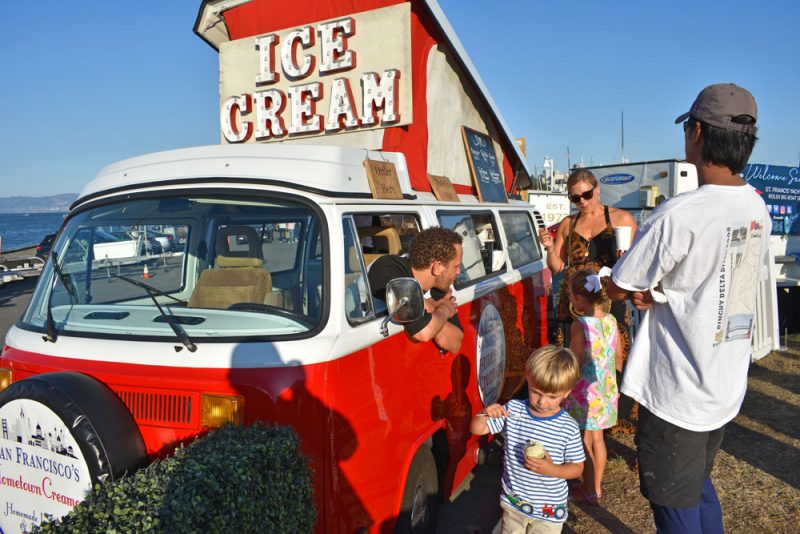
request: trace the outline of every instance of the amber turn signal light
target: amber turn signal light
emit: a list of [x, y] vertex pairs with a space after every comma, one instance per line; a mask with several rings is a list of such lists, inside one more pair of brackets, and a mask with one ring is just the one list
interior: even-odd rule
[[244, 417], [244, 397], [236, 396], [201, 394], [201, 425], [208, 428], [218, 428], [228, 423], [236, 425], [242, 424]]
[[0, 391], [4, 390], [10, 386], [13, 380], [12, 369], [0, 368]]

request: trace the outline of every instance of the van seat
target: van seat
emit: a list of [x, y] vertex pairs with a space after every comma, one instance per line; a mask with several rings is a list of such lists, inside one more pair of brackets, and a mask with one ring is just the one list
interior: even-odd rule
[[[400, 236], [396, 228], [392, 227], [368, 226], [370, 227], [359, 227], [358, 232], [364, 251], [364, 259], [366, 264], [369, 265], [378, 258], [386, 254], [398, 255], [402, 250], [402, 246]], [[363, 245], [368, 237], [372, 245]]]
[[269, 295], [272, 291], [271, 274], [263, 267], [261, 240], [254, 228], [242, 225], [221, 227], [218, 231], [215, 249], [217, 253], [214, 268], [203, 271], [189, 300], [188, 307], [226, 309], [233, 304], [242, 303], [272, 303], [275, 299]]

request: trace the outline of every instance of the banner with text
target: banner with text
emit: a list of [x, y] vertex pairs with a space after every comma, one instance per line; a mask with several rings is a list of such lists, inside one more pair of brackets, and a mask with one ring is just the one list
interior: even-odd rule
[[800, 167], [792, 167], [763, 164], [747, 164], [742, 173], [744, 179], [757, 190], [764, 200], [771, 216], [773, 226], [772, 235], [800, 235], [800, 220], [797, 215], [800, 210]]

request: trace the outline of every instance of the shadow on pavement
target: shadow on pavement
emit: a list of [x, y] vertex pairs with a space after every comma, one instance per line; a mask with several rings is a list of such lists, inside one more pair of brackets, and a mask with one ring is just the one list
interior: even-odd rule
[[501, 489], [502, 465], [502, 448], [497, 451], [491, 449], [485, 464], [475, 466], [455, 496], [441, 506], [438, 521], [437, 534], [468, 534], [491, 533], [499, 521], [501, 516], [499, 497]]
[[[632, 529], [612, 513], [604, 508], [600, 505], [590, 505], [578, 503], [570, 500], [570, 506], [579, 508], [584, 513], [589, 516], [595, 521], [604, 527], [610, 532], [617, 534], [636, 534], [636, 531]], [[564, 532], [574, 532], [565, 524]]]
[[4, 284], [0, 288], [0, 306], [7, 307], [16, 305], [15, 300], [19, 297], [31, 293], [35, 286], [38, 280], [38, 277], [33, 277], [22, 280], [11, 282]]
[[[800, 394], [800, 382], [795, 374], [781, 372], [758, 365], [751, 365], [749, 372], [749, 377], [758, 379], [769, 383], [777, 387], [787, 390], [794, 394]], [[753, 389], [749, 387], [747, 395], [750, 395]]]

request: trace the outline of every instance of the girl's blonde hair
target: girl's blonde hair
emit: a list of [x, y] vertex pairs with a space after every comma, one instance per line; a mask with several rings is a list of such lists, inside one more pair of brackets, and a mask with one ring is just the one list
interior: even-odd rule
[[590, 283], [587, 283], [590, 277], [597, 276], [597, 271], [590, 269], [583, 269], [572, 274], [568, 282], [572, 293], [584, 297], [591, 303], [595, 305], [599, 304], [607, 313], [610, 308], [611, 300], [608, 296], [606, 289], [609, 278], [600, 278], [600, 286], [599, 291], [587, 288], [587, 285], [594, 286]]
[[526, 363], [526, 376], [530, 385], [545, 393], [560, 393], [572, 390], [580, 378], [580, 362], [573, 352], [569, 348], [546, 345], [533, 352], [529, 357]]

